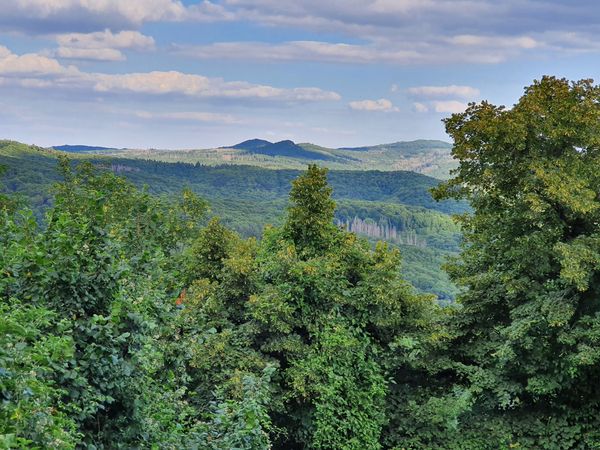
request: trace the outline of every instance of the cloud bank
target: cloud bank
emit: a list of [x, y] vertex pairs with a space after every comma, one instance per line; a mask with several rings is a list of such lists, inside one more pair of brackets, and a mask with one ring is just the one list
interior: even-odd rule
[[184, 73], [177, 71], [159, 71], [117, 74], [83, 72], [74, 66], [65, 66], [55, 59], [43, 55], [35, 54], [15, 55], [7, 47], [0, 47], [0, 82], [25, 87], [77, 89], [113, 94], [124, 93], [146, 95], [177, 95], [195, 98], [244, 99], [287, 102], [338, 101], [341, 97], [338, 93], [313, 87], [281, 88], [242, 81], [227, 81], [221, 78], [213, 78], [195, 74]]

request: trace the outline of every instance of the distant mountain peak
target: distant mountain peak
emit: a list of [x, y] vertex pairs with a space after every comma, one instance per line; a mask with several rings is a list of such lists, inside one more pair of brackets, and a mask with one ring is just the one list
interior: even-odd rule
[[227, 148], [232, 148], [242, 150], [256, 154], [261, 154], [269, 156], [276, 156], [292, 158], [296, 158], [316, 160], [324, 160], [333, 159], [332, 155], [328, 155], [321, 152], [313, 151], [304, 148], [291, 140], [284, 140], [273, 143], [262, 139], [251, 139]]
[[254, 138], [255, 139], [250, 139], [239, 143], [232, 146], [224, 147], [225, 148], [231, 148], [247, 150], [251, 151], [255, 149], [261, 148], [273, 144], [272, 142], [262, 139]]

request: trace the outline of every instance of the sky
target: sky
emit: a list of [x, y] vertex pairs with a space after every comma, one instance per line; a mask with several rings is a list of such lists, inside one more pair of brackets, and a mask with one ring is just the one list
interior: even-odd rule
[[522, 94], [524, 87], [546, 74], [571, 79], [600, 78], [600, 2], [591, 0], [216, 0], [0, 0], [0, 137], [43, 146], [74, 144], [138, 148], [204, 148], [229, 145], [254, 137], [275, 141], [287, 139], [333, 147], [358, 146], [417, 139], [447, 139], [442, 119], [465, 109], [467, 103], [485, 100], [510, 107]]

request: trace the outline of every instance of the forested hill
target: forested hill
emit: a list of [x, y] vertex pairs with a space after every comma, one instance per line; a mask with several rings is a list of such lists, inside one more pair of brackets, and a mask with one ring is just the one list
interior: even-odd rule
[[53, 148], [60, 151], [76, 153], [94, 153], [111, 152], [119, 149], [107, 147], [96, 146], [78, 145], [62, 145], [58, 146], [54, 146]]
[[[117, 173], [121, 173], [140, 185], [147, 184], [154, 193], [168, 193], [188, 184], [198, 193], [211, 197], [227, 196], [242, 199], [274, 200], [287, 196], [291, 181], [301, 173], [296, 170], [272, 170], [243, 166], [204, 166], [199, 164], [173, 163], [121, 158], [99, 157], [91, 155], [80, 155], [76, 158], [84, 158]], [[441, 202], [434, 201], [429, 190], [440, 182], [436, 179], [408, 171], [385, 172], [377, 171], [329, 171], [328, 179], [334, 190], [333, 198], [375, 201], [386, 201], [422, 207], [446, 213], [455, 213], [467, 210], [467, 204], [449, 200]], [[55, 168], [59, 152], [10, 141], [0, 141], [0, 163], [8, 166], [8, 190], [20, 191], [31, 185], [48, 183], [58, 180]]]
[[333, 155], [326, 152], [311, 151], [310, 149], [306, 149], [290, 140], [279, 141], [274, 143], [259, 139], [252, 139], [232, 146], [231, 148], [243, 150], [250, 153], [259, 154], [277, 157], [276, 156], [310, 160], [333, 160], [338, 159]]
[[191, 149], [184, 150], [172, 149], [108, 149], [100, 148], [97, 152], [89, 149], [94, 148], [79, 145], [54, 147], [66, 150], [85, 148], [85, 152], [129, 158], [154, 160], [168, 162], [183, 162], [213, 166], [220, 165], [247, 165], [265, 168], [280, 169], [294, 169], [303, 170], [308, 163], [315, 163], [333, 170], [350, 170], [411, 171], [442, 179], [447, 179], [451, 170], [456, 167], [456, 162], [450, 154], [451, 144], [436, 140], [419, 140], [350, 148], [330, 148], [308, 143], [298, 143], [288, 140], [274, 143], [263, 139], [251, 139], [227, 147]]
[[[453, 201], [435, 202], [428, 191], [438, 184], [438, 180], [413, 172], [345, 171], [330, 171], [328, 175], [338, 207], [336, 220], [372, 240], [385, 239], [403, 250], [405, 275], [421, 290], [434, 293], [442, 298], [452, 298], [456, 291], [440, 268], [445, 256], [457, 252], [460, 233], [448, 214], [464, 211], [467, 204]], [[89, 160], [98, 166], [125, 176], [139, 186], [147, 186], [151, 193], [171, 195], [187, 186], [210, 202], [212, 214], [221, 216], [226, 224], [245, 236], [261, 236], [264, 224], [280, 224], [291, 181], [301, 173], [296, 170], [275, 170], [245, 166], [203, 166], [199, 164], [171, 163], [74, 153], [67, 155], [75, 161]], [[47, 208], [51, 203], [50, 185], [61, 180], [56, 168], [59, 155], [65, 153], [9, 141], [0, 141], [0, 164], [8, 168], [3, 180], [8, 191], [22, 193], [37, 211]], [[392, 235], [383, 230], [394, 230]]]

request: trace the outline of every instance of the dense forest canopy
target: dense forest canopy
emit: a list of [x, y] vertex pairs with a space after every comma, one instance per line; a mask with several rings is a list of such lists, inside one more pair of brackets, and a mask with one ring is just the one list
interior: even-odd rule
[[175, 197], [159, 197], [113, 173], [84, 160], [75, 165], [63, 158], [43, 224], [12, 195], [0, 195], [0, 444], [3, 448], [310, 449], [588, 449], [600, 447], [600, 302], [600, 172], [600, 89], [588, 80], [576, 82], [546, 77], [530, 86], [512, 110], [482, 102], [445, 121], [459, 165], [452, 178], [434, 190], [436, 198], [467, 199], [473, 207], [459, 217], [465, 235], [460, 255], [449, 264], [448, 271], [460, 288], [457, 306], [442, 307], [431, 295], [418, 293], [400, 274], [401, 252], [382, 241], [375, 246], [335, 224], [335, 202], [325, 169], [312, 165], [293, 180], [283, 223], [265, 228], [260, 240], [240, 236], [215, 217], [207, 221], [207, 203], [188, 188]]

